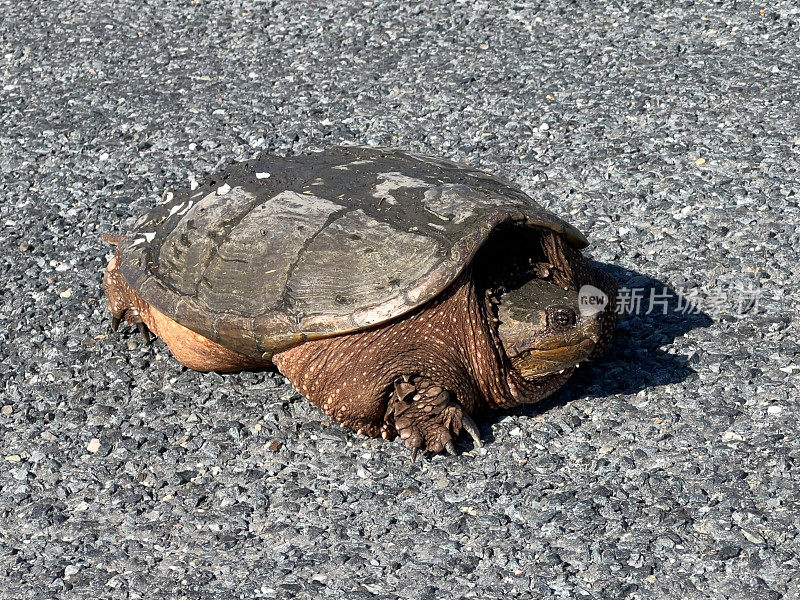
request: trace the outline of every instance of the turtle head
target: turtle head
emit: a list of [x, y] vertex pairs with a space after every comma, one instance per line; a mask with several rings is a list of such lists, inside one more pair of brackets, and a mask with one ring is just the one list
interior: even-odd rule
[[527, 381], [528, 395], [540, 389], [542, 398], [562, 384], [579, 364], [600, 356], [610, 341], [618, 319], [616, 312], [617, 283], [612, 277], [589, 264], [579, 251], [568, 244], [558, 235], [548, 234], [543, 239], [543, 258], [523, 277], [511, 277], [512, 284], [501, 287], [502, 293], [495, 293], [497, 333], [516, 375]]
[[520, 287], [509, 291], [502, 295], [497, 309], [499, 337], [515, 371], [526, 380], [534, 380], [554, 374], [561, 374], [600, 354], [609, 340], [616, 319], [608, 305], [613, 297], [613, 290], [606, 291], [596, 286], [587, 285], [578, 290], [564, 289], [552, 283], [538, 279], [533, 279]]

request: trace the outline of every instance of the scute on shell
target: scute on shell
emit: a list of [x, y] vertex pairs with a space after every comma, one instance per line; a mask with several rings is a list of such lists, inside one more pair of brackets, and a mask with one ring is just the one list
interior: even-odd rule
[[550, 229], [565, 236], [577, 248], [588, 244], [577, 230], [542, 207], [515, 186], [495, 176], [448, 161], [385, 148], [341, 147], [288, 158], [267, 155], [234, 165], [194, 189], [179, 190], [142, 218], [120, 245], [122, 275], [146, 302], [190, 329], [236, 351], [261, 359], [310, 339], [348, 332], [395, 318], [433, 298], [456, 278], [496, 226], [506, 221]]

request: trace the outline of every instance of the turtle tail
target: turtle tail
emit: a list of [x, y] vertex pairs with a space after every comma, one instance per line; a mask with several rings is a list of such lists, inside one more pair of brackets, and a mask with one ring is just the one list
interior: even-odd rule
[[126, 235], [114, 235], [105, 233], [101, 235], [101, 239], [105, 242], [113, 246], [117, 246], [125, 239]]

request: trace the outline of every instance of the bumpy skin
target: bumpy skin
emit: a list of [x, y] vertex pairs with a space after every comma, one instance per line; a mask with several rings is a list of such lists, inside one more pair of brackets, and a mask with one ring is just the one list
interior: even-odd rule
[[[467, 416], [490, 409], [506, 408], [541, 400], [562, 386], [574, 371], [574, 366], [566, 363], [563, 370], [525, 379], [514, 367], [500, 336], [496, 305], [501, 302], [503, 285], [534, 276], [571, 296], [585, 283], [604, 289], [610, 300], [606, 311], [596, 316], [595, 343], [590, 359], [599, 356], [610, 341], [617, 319], [614, 309], [617, 284], [608, 275], [590, 266], [587, 261], [560, 236], [545, 233], [541, 239], [547, 263], [532, 265], [497, 264], [498, 249], [479, 255], [474, 265], [440, 296], [407, 316], [375, 328], [306, 343], [276, 355], [273, 359], [279, 369], [306, 398], [344, 425], [371, 436], [393, 437], [398, 433], [411, 450], [452, 451], [452, 440], [471, 419]], [[528, 345], [551, 340], [554, 332], [546, 327], [527, 338]], [[569, 340], [570, 331], [555, 331], [557, 339]]]
[[[309, 342], [276, 355], [272, 361], [304, 396], [342, 424], [366, 435], [393, 439], [398, 432], [410, 447], [442, 452], [448, 442], [461, 431], [463, 413], [472, 414], [479, 410], [512, 406], [520, 403], [519, 388], [525, 388], [524, 401], [537, 401], [558, 388], [569, 375], [561, 375], [533, 385], [515, 378], [493, 332], [487, 302], [478, 296], [471, 274], [467, 273], [441, 296], [408, 317], [374, 329]], [[509, 388], [509, 381], [516, 382], [517, 390]]]

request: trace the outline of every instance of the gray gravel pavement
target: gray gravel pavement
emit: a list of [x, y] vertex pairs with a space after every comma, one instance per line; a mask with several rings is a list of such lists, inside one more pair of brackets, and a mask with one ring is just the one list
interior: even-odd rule
[[[800, 10], [796, 2], [445, 2], [40, 1], [0, 1], [0, 598], [323, 598], [800, 599], [800, 417], [798, 320]], [[411, 463], [401, 444], [366, 439], [330, 423], [274, 373], [200, 374], [182, 369], [159, 340], [146, 347], [130, 330], [112, 336], [99, 285], [110, 251], [99, 234], [124, 231], [168, 189], [264, 150], [288, 154], [344, 143], [394, 146], [452, 158], [505, 174], [590, 236], [592, 254], [632, 290], [644, 289], [643, 309], [625, 320], [608, 355], [543, 405], [488, 416], [480, 422], [486, 448]], [[645, 314], [651, 292], [657, 300], [666, 291], [671, 303]], [[702, 312], [690, 315], [675, 296], [681, 290]]]

